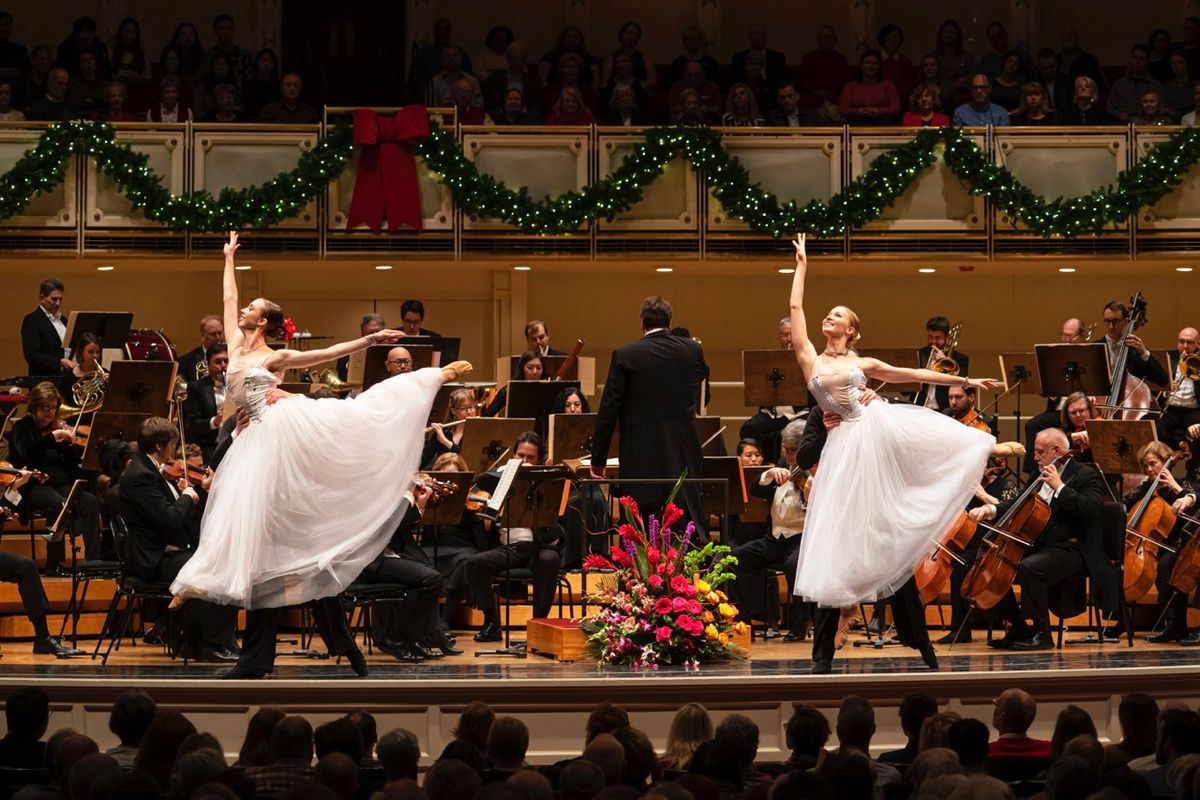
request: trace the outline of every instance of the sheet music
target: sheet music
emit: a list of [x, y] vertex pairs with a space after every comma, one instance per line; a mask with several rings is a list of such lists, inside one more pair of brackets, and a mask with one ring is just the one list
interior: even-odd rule
[[523, 462], [521, 458], [513, 458], [508, 461], [503, 469], [496, 488], [485, 507], [490, 511], [490, 516], [494, 519], [498, 517], [501, 508], [515, 478], [518, 470]]

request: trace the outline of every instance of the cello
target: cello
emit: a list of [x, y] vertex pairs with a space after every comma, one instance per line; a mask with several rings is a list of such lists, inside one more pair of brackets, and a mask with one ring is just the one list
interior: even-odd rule
[[[984, 610], [993, 608], [1011, 589], [1019, 562], [1043, 533], [1051, 512], [1050, 505], [1038, 494], [1045, 479], [1040, 475], [1037, 479], [1031, 481], [995, 524], [976, 523], [994, 534], [983, 539], [976, 560], [962, 582], [961, 594], [971, 605]], [[1052, 465], [1061, 469], [1067, 465], [1074, 453], [1068, 450], [1053, 461]]]
[[1141, 599], [1156, 585], [1159, 549], [1176, 552], [1165, 544], [1178, 518], [1168, 502], [1157, 494], [1164, 470], [1168, 471], [1181, 459], [1189, 454], [1186, 444], [1181, 444], [1181, 449], [1173, 452], [1156, 476], [1150, 481], [1145, 495], [1127, 515], [1123, 568], [1124, 576], [1123, 584], [1126, 603], [1134, 603]]

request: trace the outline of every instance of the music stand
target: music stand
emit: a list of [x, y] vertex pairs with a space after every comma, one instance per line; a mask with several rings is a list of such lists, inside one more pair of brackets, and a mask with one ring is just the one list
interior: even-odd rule
[[[594, 413], [568, 414], [551, 414], [548, 419], [548, 455], [547, 462], [554, 464], [574, 462], [591, 455], [595, 423], [598, 415]], [[615, 429], [611, 446], [612, 452], [619, 452], [619, 431]]]
[[486, 471], [512, 447], [517, 437], [522, 433], [533, 430], [535, 420], [530, 418], [467, 418], [463, 424], [464, 431], [460, 446], [460, 454], [466, 462], [469, 470], [474, 473], [481, 473]]
[[139, 413], [160, 416], [168, 416], [177, 368], [176, 362], [123, 360], [114, 362], [108, 379], [103, 407], [105, 411]]
[[507, 387], [505, 417], [533, 417], [537, 421], [534, 430], [544, 438], [547, 431], [547, 421], [553, 401], [562, 392], [570, 388], [579, 390], [579, 381], [510, 381]]
[[[739, 515], [745, 510], [747, 498], [747, 489], [740, 461], [737, 456], [704, 456], [703, 461], [703, 476], [707, 479], [726, 479], [729, 483], [701, 483], [702, 513], [708, 516], [724, 517], [728, 515]], [[721, 525], [721, 530], [725, 531], [725, 526]]]
[[405, 339], [400, 342], [386, 345], [374, 345], [367, 348], [364, 359], [362, 377], [360, 381], [353, 381], [361, 384], [363, 392], [375, 384], [390, 377], [386, 365], [387, 354], [396, 347], [404, 347], [411, 354], [413, 371], [433, 366], [434, 349], [432, 345], [413, 345], [405, 344]]
[[[531, 571], [535, 568], [541, 545], [537, 537], [539, 528], [553, 527], [565, 511], [568, 500], [571, 472], [563, 466], [522, 466], [513, 481], [506, 499], [503, 514], [505, 521], [504, 527], [510, 531], [514, 528], [527, 528], [533, 531], [535, 550]], [[493, 650], [476, 650], [474, 655], [504, 655], [522, 658], [527, 657], [525, 641], [513, 642], [511, 638], [511, 598], [505, 597], [504, 647]], [[511, 548], [505, 547], [506, 558], [505, 573], [512, 574]], [[493, 475], [481, 476], [479, 483], [482, 488], [497, 480]]]
[[717, 457], [726, 455], [726, 449], [720, 434], [722, 432], [721, 417], [717, 416], [696, 416], [695, 421], [699, 441], [702, 446], [702, 457]]
[[742, 355], [743, 377], [743, 395], [744, 405], [751, 408], [767, 408], [774, 409], [781, 406], [805, 407], [808, 401], [807, 392], [803, 372], [792, 350], [743, 350]]
[[[1007, 393], [1015, 389], [1016, 393], [1015, 404], [1015, 419], [1017, 438], [1019, 443], [1023, 434], [1022, 417], [1022, 396], [1025, 390], [1035, 394], [1041, 394], [1041, 383], [1037, 367], [1037, 360], [1035, 354], [1031, 352], [1003, 353], [999, 355], [999, 362], [1003, 384], [1003, 392]], [[998, 402], [995, 414], [999, 414]]]
[[437, 355], [434, 360], [433, 366], [443, 366], [460, 359], [461, 337], [454, 337], [406, 336], [396, 343], [407, 348], [411, 345], [429, 345]]
[[1082, 344], [1035, 344], [1035, 351], [1042, 394], [1048, 397], [1066, 397], [1075, 392], [1081, 391], [1090, 396], [1107, 396], [1111, 388], [1106, 348], [1102, 342]]
[[82, 461], [84, 469], [90, 471], [100, 471], [99, 453], [105, 441], [113, 439], [129, 442], [137, 441], [142, 424], [147, 419], [154, 415], [145, 413], [115, 412], [100, 410], [94, 414]]
[[748, 491], [749, 487], [758, 483], [762, 473], [772, 467], [764, 465], [762, 466], [751, 466], [742, 468], [743, 475], [742, 480], [746, 498], [744, 508], [740, 515], [740, 521], [747, 523], [765, 523], [770, 521], [771, 502]]
[[[858, 350], [858, 355], [862, 358], [874, 358], [891, 366], [916, 369], [926, 365], [918, 363], [918, 348], [871, 348]], [[898, 393], [914, 393], [919, 392], [921, 384], [917, 382], [886, 383], [888, 391]]]
[[102, 350], [123, 350], [134, 316], [131, 312], [72, 311], [68, 315], [67, 325], [63, 341], [73, 355], [79, 353], [79, 339], [88, 332], [100, 339]]
[[1137, 458], [1137, 454], [1143, 446], [1158, 439], [1154, 420], [1093, 420], [1086, 420], [1085, 425], [1095, 465], [1105, 474], [1116, 475], [1144, 472]]

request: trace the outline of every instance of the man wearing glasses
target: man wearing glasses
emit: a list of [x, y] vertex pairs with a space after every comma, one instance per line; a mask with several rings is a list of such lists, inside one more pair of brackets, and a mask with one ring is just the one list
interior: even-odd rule
[[385, 363], [385, 367], [389, 377], [397, 375], [411, 372], [413, 368], [413, 360], [409, 351], [403, 347], [394, 347], [388, 353]]
[[1171, 380], [1160, 361], [1154, 357], [1138, 335], [1131, 333], [1126, 335], [1129, 313], [1127, 308], [1120, 302], [1113, 300], [1105, 305], [1102, 318], [1105, 331], [1104, 340], [1111, 372], [1123, 342], [1135, 351], [1128, 361], [1128, 371], [1131, 376], [1159, 386], [1168, 386]]

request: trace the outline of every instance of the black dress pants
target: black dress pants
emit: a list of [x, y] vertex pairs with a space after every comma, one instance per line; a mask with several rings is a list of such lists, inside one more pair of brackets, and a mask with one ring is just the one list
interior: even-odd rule
[[[193, 647], [201, 645], [220, 650], [233, 650], [237, 617], [237, 608], [219, 605], [200, 599], [194, 598], [186, 601], [181, 611], [184, 642]], [[171, 551], [163, 554], [153, 575], [143, 576], [150, 580], [169, 584], [174, 581], [179, 572], [191, 557], [193, 553], [186, 551]]]
[[[83, 538], [86, 558], [97, 560], [100, 556], [100, 530], [97, 498], [91, 492], [83, 491], [78, 496], [70, 532]], [[42, 513], [50, 525], [56, 519], [65, 502], [69, 486], [57, 488], [48, 484], [32, 484], [26, 490], [24, 497], [29, 509]], [[48, 568], [62, 564], [65, 557], [65, 542], [61, 539], [48, 543], [46, 562]], [[69, 531], [59, 531], [60, 537]]]
[[548, 616], [557, 586], [561, 557], [558, 551], [548, 546], [538, 546], [534, 541], [522, 541], [484, 551], [470, 557], [466, 563], [466, 579], [476, 606], [489, 619], [494, 620], [497, 610], [491, 586], [494, 578], [509, 568], [530, 568], [533, 573], [533, 615], [539, 618]]
[[403, 603], [383, 603], [375, 606], [371, 613], [372, 640], [378, 645], [388, 641], [417, 641], [434, 632], [438, 626], [438, 601], [442, 591], [443, 580], [440, 573], [428, 565], [406, 557], [380, 555], [365, 568], [359, 579], [364, 582], [397, 584], [405, 587], [406, 595]]
[[26, 615], [32, 620], [46, 615], [49, 609], [48, 601], [35, 563], [32, 559], [8, 552], [0, 551], [0, 582], [16, 583]]
[[[777, 601], [768, 588], [765, 578], [767, 569], [777, 569], [784, 572], [789, 593], [793, 588], [802, 536], [778, 537], [768, 535], [738, 546], [732, 553], [739, 561], [733, 568], [734, 579], [730, 589], [739, 610], [739, 618], [748, 622], [752, 611], [773, 608]], [[794, 598], [792, 604], [791, 629], [799, 634], [808, 615], [808, 604]]]
[[[897, 635], [902, 644], [914, 649], [918, 649], [930, 643], [925, 618], [925, 613], [914, 579], [910, 578], [888, 601], [892, 609]], [[839, 626], [840, 608], [817, 608], [814, 617], [814, 628], [813, 661], [832, 661], [835, 651], [835, 641]]]
[[[276, 638], [284, 608], [261, 608], [250, 610], [247, 614], [247, 623], [242, 652], [238, 662], [239, 667], [266, 673], [273, 671], [276, 653]], [[332, 656], [346, 655], [357, 650], [338, 596], [315, 600], [311, 605], [313, 615], [318, 631]]]
[[1081, 550], [1075, 542], [1047, 545], [1024, 557], [1017, 566], [1015, 581], [1022, 587], [1022, 598], [1018, 609], [1014, 593], [1010, 590], [993, 610], [992, 615], [1009, 620], [1018, 631], [1024, 628], [1026, 619], [1030, 621], [1035, 633], [1049, 634], [1049, 590], [1070, 576], [1084, 573], [1086, 567]]

